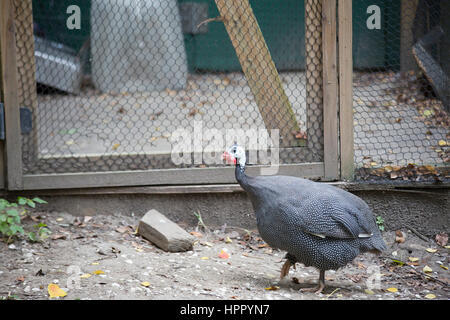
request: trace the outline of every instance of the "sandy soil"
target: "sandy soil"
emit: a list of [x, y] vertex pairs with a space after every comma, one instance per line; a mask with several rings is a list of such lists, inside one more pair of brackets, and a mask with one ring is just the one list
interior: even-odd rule
[[[192, 251], [181, 253], [167, 253], [157, 248], [134, 232], [140, 217], [128, 216], [97, 215], [91, 218], [76, 217], [63, 213], [33, 212], [34, 220], [27, 218], [23, 222], [28, 230], [39, 221], [45, 222], [53, 233], [43, 243], [32, 243], [20, 238], [11, 245], [0, 243], [0, 297], [4, 299], [49, 299], [48, 285], [53, 282], [68, 293], [63, 299], [282, 299], [286, 300], [313, 299], [449, 299], [449, 250], [431, 241], [427, 243], [405, 229], [406, 241], [401, 244], [395, 242], [395, 232], [385, 232], [384, 236], [389, 248], [382, 256], [365, 254], [358, 257], [344, 268], [326, 273], [326, 290], [320, 294], [299, 292], [301, 288], [314, 286], [318, 279], [318, 272], [313, 268], [306, 268], [298, 263], [296, 270], [291, 269], [289, 276], [280, 282], [279, 271], [284, 262], [284, 252], [268, 247], [259, 237], [256, 231], [247, 232], [239, 228], [223, 226], [209, 231], [198, 229], [198, 239]], [[189, 232], [195, 231], [195, 227], [179, 224]], [[392, 259], [410, 263], [401, 266]], [[433, 271], [427, 273], [422, 272], [426, 265]], [[428, 252], [426, 248], [435, 248], [436, 252]], [[222, 250], [228, 254], [219, 257]], [[410, 257], [419, 259], [411, 262]]]

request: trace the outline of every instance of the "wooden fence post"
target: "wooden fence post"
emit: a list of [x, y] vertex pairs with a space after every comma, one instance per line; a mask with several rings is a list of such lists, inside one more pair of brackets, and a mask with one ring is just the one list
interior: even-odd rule
[[338, 36], [339, 42], [339, 103], [340, 125], [340, 155], [341, 179], [350, 180], [354, 179], [354, 144], [353, 111], [353, 68], [352, 45], [352, 0], [339, 0], [338, 5], [338, 26], [339, 32]]
[[11, 190], [18, 190], [22, 189], [22, 146], [20, 124], [20, 114], [18, 96], [17, 67], [16, 60], [16, 45], [14, 15], [14, 7], [13, 0], [2, 0], [0, 3], [0, 42], [2, 87], [5, 110], [5, 121], [6, 141], [5, 145], [6, 157], [6, 166], [7, 188]]

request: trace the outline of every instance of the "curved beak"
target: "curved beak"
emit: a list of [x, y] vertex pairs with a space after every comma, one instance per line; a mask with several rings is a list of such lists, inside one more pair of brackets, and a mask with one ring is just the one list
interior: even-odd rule
[[227, 164], [236, 164], [236, 158], [227, 152], [224, 152], [222, 156], [222, 159], [226, 161]]

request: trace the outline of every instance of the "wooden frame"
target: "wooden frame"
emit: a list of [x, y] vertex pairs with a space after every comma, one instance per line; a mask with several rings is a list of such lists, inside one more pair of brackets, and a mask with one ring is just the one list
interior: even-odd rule
[[[112, 172], [52, 174], [23, 175], [23, 186], [26, 190], [49, 189], [80, 188], [117, 186], [155, 185], [212, 184], [223, 184], [236, 183], [233, 167], [221, 167], [217, 168], [168, 169], [141, 171], [142, 170], [130, 171], [116, 171]], [[307, 164], [284, 165], [280, 165], [278, 174], [282, 175], [301, 176], [309, 178], [321, 178], [324, 174], [324, 168], [323, 163], [305, 163]], [[259, 175], [259, 171], [262, 166], [250, 166], [246, 168], [249, 175]]]
[[323, 99], [324, 127], [324, 170], [325, 180], [335, 180], [339, 178], [338, 163], [338, 94], [337, 71], [337, 55], [336, 32], [337, 27], [336, 22], [336, 0], [323, 0], [322, 7], [322, 20], [323, 66], [323, 90], [324, 94]]
[[352, 0], [338, 0], [338, 15], [339, 71], [339, 117], [340, 121], [339, 125], [340, 137], [339, 135], [340, 149], [340, 178], [343, 180], [353, 180], [354, 176], [354, 145], [353, 112], [353, 67], [352, 44]]
[[[1, 1], [0, 12], [1, 20], [0, 29], [1, 33], [2, 71], [2, 81], [4, 85], [7, 129], [6, 157], [8, 190], [71, 189], [80, 188], [171, 185], [175, 186], [190, 185], [216, 185], [235, 184], [234, 169], [230, 167], [208, 168], [168, 169], [76, 173], [50, 174], [22, 174], [22, 152], [19, 116], [19, 103], [17, 83], [16, 43], [14, 27], [14, 13], [13, 0]], [[291, 164], [280, 165], [278, 174], [326, 180], [335, 180], [347, 173], [346, 169], [353, 165], [353, 140], [351, 78], [351, 0], [339, 0], [339, 75], [340, 83], [338, 83], [337, 42], [336, 0], [322, 0], [322, 28], [323, 86], [324, 162]], [[249, 175], [258, 175], [260, 166], [248, 166]], [[339, 152], [341, 156], [341, 172], [339, 172]], [[341, 132], [340, 149], [338, 130]], [[350, 27], [350, 36], [345, 34]], [[338, 116], [340, 110], [340, 123]], [[347, 153], [351, 149], [351, 155]]]
[[14, 16], [14, 5], [13, 0], [4, 0], [0, 2], [0, 40], [1, 66], [1, 71], [3, 99], [5, 110], [5, 122], [6, 144], [5, 142], [7, 188], [11, 190], [18, 190], [22, 189], [22, 143], [20, 127], [20, 114], [18, 96], [17, 65], [16, 60], [16, 46]]

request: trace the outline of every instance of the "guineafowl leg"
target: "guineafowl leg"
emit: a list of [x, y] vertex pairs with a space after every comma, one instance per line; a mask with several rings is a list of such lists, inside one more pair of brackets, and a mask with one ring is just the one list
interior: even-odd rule
[[300, 289], [300, 291], [305, 292], [314, 292], [317, 294], [321, 293], [325, 287], [325, 270], [320, 270], [320, 274], [318, 286], [316, 287], [310, 288], [306, 288]]
[[289, 275], [288, 274], [291, 266], [293, 266], [295, 270], [295, 264], [297, 261], [294, 256], [293, 256], [288, 253], [287, 253], [285, 257], [287, 259], [283, 266], [281, 270], [280, 279], [281, 281], [285, 276]]

